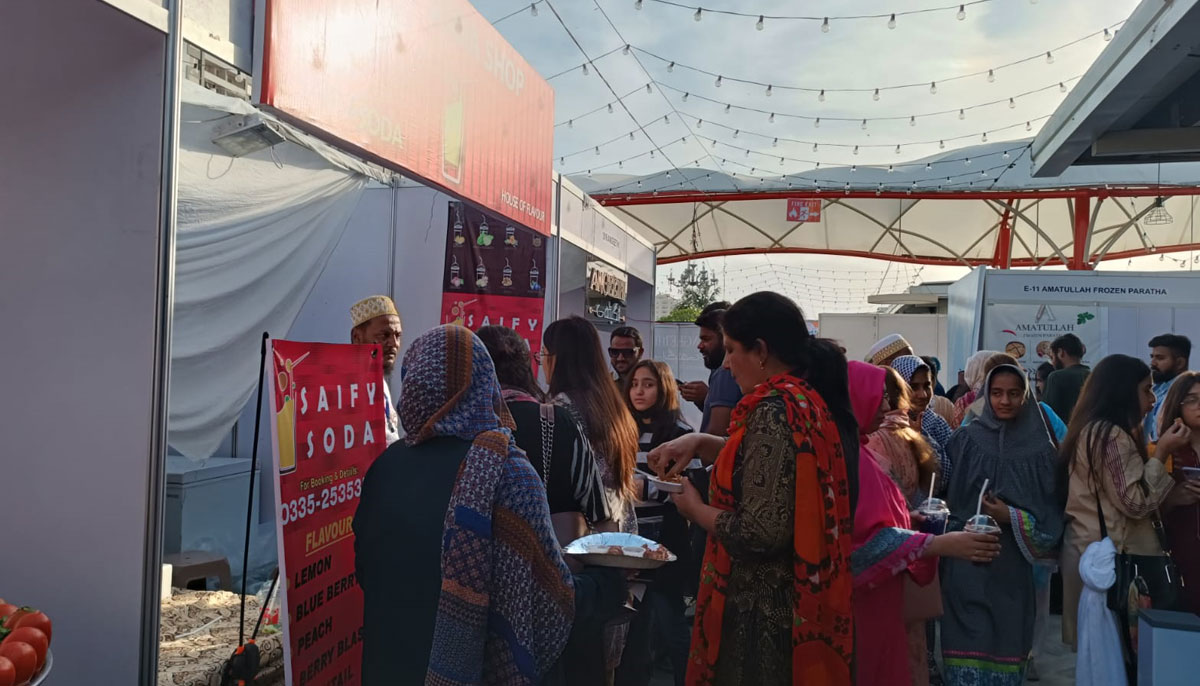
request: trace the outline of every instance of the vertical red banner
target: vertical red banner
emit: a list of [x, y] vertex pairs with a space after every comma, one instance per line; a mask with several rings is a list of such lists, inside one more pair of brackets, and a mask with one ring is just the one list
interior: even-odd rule
[[277, 341], [272, 341], [271, 376], [272, 439], [279, 506], [276, 517], [282, 593], [286, 683], [296, 686], [335, 684], [350, 686], [360, 683], [363, 598], [356, 581], [352, 523], [367, 469], [386, 447], [384, 410], [383, 367], [378, 347]]
[[444, 270], [441, 323], [462, 325], [474, 331], [484, 326], [493, 325], [512, 328], [528, 342], [533, 353], [540, 350], [545, 291], [544, 276], [547, 252], [546, 238], [537, 232], [490, 214], [483, 213], [461, 202], [450, 202], [448, 215], [446, 258]]

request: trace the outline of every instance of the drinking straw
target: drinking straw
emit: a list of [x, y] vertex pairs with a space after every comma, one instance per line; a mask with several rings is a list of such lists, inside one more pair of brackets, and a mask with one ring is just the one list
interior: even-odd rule
[[990, 479], [985, 479], [978, 499], [976, 517], [978, 517], [981, 513], [982, 501], [988, 485]]
[[928, 499], [931, 500], [933, 499], [934, 489], [936, 482], [937, 476], [938, 476], [937, 472], [934, 472], [931, 479], [931, 484]]

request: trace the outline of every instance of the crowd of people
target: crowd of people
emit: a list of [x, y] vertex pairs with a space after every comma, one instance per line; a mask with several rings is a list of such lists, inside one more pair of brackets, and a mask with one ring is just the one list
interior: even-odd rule
[[[1150, 340], [1150, 362], [1112, 354], [1089, 369], [1081, 341], [1070, 333], [1052, 342], [1048, 364], [1032, 371], [1004, 352], [978, 351], [948, 391], [938, 381], [941, 365], [896, 335], [877, 342], [864, 361], [848, 361], [840, 344], [812, 336], [799, 307], [778, 293], [761, 292], [706, 307], [696, 321], [699, 350], [710, 373], [706, 381], [680, 382], [666, 363], [646, 358], [641, 332], [626, 325], [608, 334], [607, 361], [601, 335], [586, 319], [568, 316], [545, 327], [539, 355], [511, 328], [442, 326], [420, 335], [404, 354], [396, 414], [402, 435], [368, 471], [354, 523], [357, 577], [364, 594], [364, 683], [646, 685], [658, 671], [669, 670], [676, 684], [1013, 685], [1037, 678], [1033, 660], [1045, 638], [1052, 574], [1063, 577], [1063, 641], [1079, 648], [1079, 684], [1124, 684], [1136, 659], [1135, 604], [1200, 612], [1200, 583], [1184, 587], [1179, 578], [1200, 578], [1200, 373], [1188, 371], [1191, 342], [1171, 333]], [[561, 549], [581, 535], [606, 531], [637, 533], [667, 546], [678, 558], [647, 575], [576, 564]], [[399, 349], [399, 317], [382, 330], [385, 357]], [[667, 495], [649, 477], [681, 480], [683, 492]], [[372, 324], [356, 320], [355, 342], [372, 342]], [[682, 402], [703, 412], [699, 428], [684, 421]]]

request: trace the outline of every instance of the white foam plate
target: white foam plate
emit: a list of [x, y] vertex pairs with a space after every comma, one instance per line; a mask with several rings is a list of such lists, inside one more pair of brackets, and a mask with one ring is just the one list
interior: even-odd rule
[[[676, 556], [668, 551], [667, 559], [656, 559], [644, 557], [646, 545], [655, 550], [662, 549], [666, 551], [665, 547], [647, 538], [628, 533], [606, 532], [583, 537], [568, 544], [563, 552], [577, 559], [586, 565], [612, 567], [626, 569], [653, 569], [676, 560]], [[621, 548], [621, 554], [612, 553], [612, 548]]]

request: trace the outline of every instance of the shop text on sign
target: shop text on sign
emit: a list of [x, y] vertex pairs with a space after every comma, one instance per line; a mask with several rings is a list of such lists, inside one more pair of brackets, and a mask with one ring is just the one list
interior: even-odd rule
[[280, 552], [286, 683], [304, 686], [311, 684], [359, 684], [362, 635], [362, 595], [355, 576], [352, 523], [366, 471], [385, 448], [383, 369], [378, 347], [272, 341], [271, 375], [272, 440], [279, 507], [276, 525]]
[[476, 203], [543, 234], [549, 234], [552, 185], [554, 91], [503, 37], [465, 0], [267, 0], [261, 43], [262, 66], [258, 86], [258, 102], [297, 124], [367, 158], [415, 176], [454, 195]]
[[1166, 288], [1156, 287], [1093, 286], [1043, 285], [1026, 285], [1023, 290], [1027, 293], [1057, 294], [1131, 295], [1168, 296], [1169, 292]]
[[795, 222], [821, 222], [821, 199], [789, 198], [787, 202], [787, 220]]

